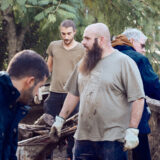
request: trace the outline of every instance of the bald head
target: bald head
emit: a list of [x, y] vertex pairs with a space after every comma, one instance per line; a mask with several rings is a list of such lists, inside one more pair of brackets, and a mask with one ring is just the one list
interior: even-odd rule
[[108, 27], [105, 24], [101, 23], [96, 23], [92, 24], [86, 27], [86, 28], [83, 35], [83, 39], [82, 43], [85, 48], [87, 52], [93, 49], [93, 48], [95, 44], [96, 42], [98, 46], [98, 47], [102, 49], [102, 56], [106, 55], [104, 54], [109, 54], [114, 51], [113, 50], [113, 49], [111, 45], [110, 34]]
[[83, 32], [87, 32], [91, 33], [96, 37], [103, 37], [108, 41], [110, 41], [110, 33], [108, 28], [105, 24], [101, 23], [95, 23], [93, 24], [92, 24], [86, 27], [85, 31]]

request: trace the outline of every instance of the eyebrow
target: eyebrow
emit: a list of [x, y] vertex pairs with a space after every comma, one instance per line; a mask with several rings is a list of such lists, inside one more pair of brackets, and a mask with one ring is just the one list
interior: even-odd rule
[[85, 36], [82, 38], [89, 39], [90, 39], [90, 37]]
[[71, 32], [66, 32], [68, 33], [62, 32], [60, 33], [64, 34], [73, 33]]

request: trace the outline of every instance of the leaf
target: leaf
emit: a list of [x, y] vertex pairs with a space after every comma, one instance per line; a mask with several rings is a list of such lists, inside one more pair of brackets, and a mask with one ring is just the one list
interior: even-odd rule
[[2, 10], [6, 10], [10, 5], [10, 0], [2, 0], [1, 3], [1, 8]]
[[48, 5], [50, 2], [50, 0], [40, 0], [39, 2], [38, 0], [38, 5], [43, 6]]
[[56, 16], [53, 14], [49, 14], [48, 18], [49, 22], [53, 22], [52, 23], [56, 22]]
[[55, 7], [56, 6], [52, 6], [44, 10], [45, 15], [48, 15], [49, 13], [54, 11]]
[[64, 11], [66, 10], [58, 9], [57, 12], [60, 16], [67, 18], [76, 19], [76, 18], [75, 14], [74, 14], [70, 12]]
[[27, 2], [33, 5], [37, 5], [38, 4], [37, 0], [27, 0]]
[[53, 0], [52, 3], [52, 4], [57, 5], [58, 3], [58, 1], [57, 0]]
[[15, 22], [17, 24], [22, 22], [23, 21], [24, 21], [25, 14], [26, 12], [26, 8], [25, 7], [20, 5], [18, 3], [13, 6], [13, 10]]
[[46, 30], [48, 28], [50, 24], [50, 23], [51, 22], [47, 21], [42, 28], [42, 31]]
[[73, 13], [76, 13], [75, 9], [73, 9], [75, 8], [71, 6], [66, 4], [61, 4], [60, 7], [61, 8]]
[[42, 20], [45, 16], [45, 14], [43, 10], [42, 12], [41, 12], [34, 17], [35, 20], [38, 21]]
[[24, 6], [26, 1], [27, 0], [17, 0], [17, 3], [22, 6]]

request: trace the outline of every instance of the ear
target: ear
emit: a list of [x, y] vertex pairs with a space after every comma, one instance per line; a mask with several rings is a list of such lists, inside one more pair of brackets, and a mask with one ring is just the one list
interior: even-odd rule
[[132, 37], [129, 41], [133, 44], [134, 43], [134, 39]]
[[104, 42], [104, 37], [99, 37], [98, 40], [98, 44], [101, 46]]
[[75, 35], [77, 31], [75, 30], [73, 30], [74, 34]]
[[26, 87], [30, 88], [31, 87], [35, 84], [35, 77], [33, 76], [29, 76], [31, 77], [26, 77], [25, 82]]

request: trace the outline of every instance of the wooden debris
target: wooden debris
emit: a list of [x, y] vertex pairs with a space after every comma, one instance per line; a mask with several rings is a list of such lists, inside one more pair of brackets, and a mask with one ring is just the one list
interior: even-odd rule
[[53, 117], [49, 114], [44, 113], [41, 117], [34, 122], [35, 125], [44, 125], [44, 124], [49, 126], [53, 126], [52, 125], [54, 121]]
[[22, 140], [18, 142], [18, 149], [17, 154], [18, 160], [24, 159], [25, 160], [43, 160], [45, 156], [46, 152], [50, 152], [69, 135], [73, 134], [75, 131], [77, 127], [78, 118], [78, 114], [77, 114], [66, 120], [66, 121], [62, 130], [61, 135], [61, 136], [58, 142], [55, 142], [50, 139], [49, 135], [50, 127], [53, 123], [53, 118], [49, 116], [51, 115], [45, 114], [46, 115], [42, 115], [34, 124], [35, 125], [20, 124], [19, 127], [19, 132], [21, 139]]

